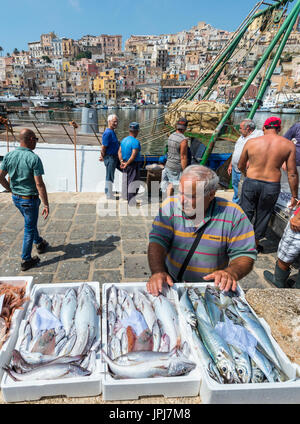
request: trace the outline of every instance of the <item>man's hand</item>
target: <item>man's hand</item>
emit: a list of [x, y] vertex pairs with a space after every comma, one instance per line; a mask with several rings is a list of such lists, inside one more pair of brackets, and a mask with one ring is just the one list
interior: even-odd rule
[[147, 284], [147, 289], [149, 293], [155, 296], [158, 296], [162, 291], [162, 287], [164, 283], [166, 283], [170, 286], [173, 286], [173, 281], [170, 275], [166, 272], [157, 272], [159, 273], [154, 273], [149, 280]]
[[228, 165], [228, 170], [227, 170], [229, 177], [232, 173], [232, 164], [230, 163], [229, 167]]
[[104, 157], [101, 155], [100, 154], [99, 161], [104, 161]]
[[43, 206], [42, 215], [44, 218], [46, 220], [49, 214], [49, 206]]
[[121, 162], [120, 167], [121, 169], [125, 169], [127, 166], [127, 162]]
[[236, 291], [237, 287], [237, 278], [234, 274], [227, 270], [218, 270], [202, 278], [205, 280], [214, 280], [214, 284], [221, 290], [229, 291], [231, 289], [232, 291]]
[[296, 198], [295, 197], [291, 197], [291, 201], [288, 207], [291, 209], [295, 208], [297, 206], [298, 202]]
[[294, 216], [290, 219], [290, 228], [295, 232], [300, 232], [300, 212], [298, 212], [298, 214]]

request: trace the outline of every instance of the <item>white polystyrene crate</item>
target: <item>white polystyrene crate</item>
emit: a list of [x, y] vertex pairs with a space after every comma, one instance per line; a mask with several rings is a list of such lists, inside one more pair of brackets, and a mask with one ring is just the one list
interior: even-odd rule
[[[247, 301], [243, 291], [238, 285], [238, 292], [240, 296], [248, 305], [253, 313], [260, 321], [267, 333], [276, 351], [280, 365], [289, 378], [287, 382], [269, 383], [225, 384], [221, 384], [212, 379], [209, 375], [200, 357], [197, 354], [198, 363], [201, 367], [202, 378], [200, 390], [200, 398], [202, 403], [218, 404], [221, 403], [225, 404], [238, 403], [242, 404], [257, 403], [263, 404], [268, 403], [300, 403], [300, 380], [296, 380], [296, 367], [290, 361], [286, 355], [272, 336], [269, 326], [264, 319], [258, 317]], [[177, 283], [173, 286], [177, 290], [180, 300], [184, 287], [196, 287], [205, 289], [206, 285], [214, 283], [201, 282], [203, 283]], [[187, 335], [191, 335], [188, 324], [186, 324]]]
[[[0, 351], [0, 380], [5, 372], [2, 367], [8, 364], [18, 336], [19, 327], [28, 306], [29, 302], [25, 301], [22, 307], [24, 309], [19, 309], [15, 310], [12, 318], [11, 325], [9, 332], [9, 336], [3, 345]], [[0, 277], [0, 284], [7, 283], [18, 286], [22, 286], [26, 285], [25, 297], [29, 297], [32, 284], [33, 277], [29, 276], [22, 277]]]
[[[38, 400], [43, 397], [50, 396], [84, 397], [101, 395], [102, 389], [102, 366], [100, 356], [99, 350], [96, 357], [96, 370], [89, 376], [52, 380], [36, 380], [24, 382], [20, 381], [15, 381], [5, 372], [2, 379], [1, 385], [3, 397], [6, 402], [16, 402]], [[41, 293], [45, 293], [49, 295], [64, 293], [71, 288], [77, 289], [84, 283], [88, 284], [95, 292], [97, 302], [100, 308], [100, 290], [98, 282], [84, 282], [68, 283], [42, 284], [35, 284], [31, 293], [31, 300], [25, 318], [21, 323], [16, 348], [18, 350], [22, 340], [27, 319], [38, 298]], [[99, 314], [99, 322], [97, 339], [101, 338], [101, 317]]]
[[[104, 361], [103, 366], [103, 379], [102, 383], [103, 389], [103, 400], [108, 401], [116, 400], [119, 401], [124, 400], [137, 399], [142, 396], [158, 396], [162, 395], [166, 397], [190, 397], [199, 395], [201, 374], [198, 364], [187, 376], [169, 377], [161, 377], [138, 379], [115, 379], [109, 374], [107, 365]], [[105, 283], [102, 287], [102, 308], [103, 312], [102, 329], [103, 350], [107, 353], [107, 309], [106, 305], [107, 297], [107, 291], [113, 284], [118, 288], [124, 289], [130, 293], [135, 289], [147, 290], [145, 282], [129, 283]], [[179, 323], [182, 337], [182, 341], [187, 341], [184, 330], [184, 326], [179, 315], [180, 321]], [[196, 357], [192, 350], [189, 358], [196, 363]]]

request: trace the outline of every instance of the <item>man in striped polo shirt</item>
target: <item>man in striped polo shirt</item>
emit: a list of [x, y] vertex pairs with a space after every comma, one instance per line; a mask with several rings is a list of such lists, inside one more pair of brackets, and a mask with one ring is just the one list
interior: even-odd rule
[[[169, 197], [162, 203], [159, 213], [155, 219], [149, 237], [148, 260], [152, 275], [147, 284], [147, 288], [150, 293], [157, 296], [162, 289], [162, 285], [166, 283], [172, 286], [187, 255], [196, 237], [198, 231], [205, 225], [204, 233], [183, 275], [182, 280], [188, 282], [213, 281], [222, 290], [236, 290], [238, 280], [246, 276], [252, 270], [257, 254], [253, 226], [241, 208], [236, 204], [214, 196], [219, 182], [218, 176], [209, 168], [199, 165], [191, 165], [185, 169], [180, 180], [179, 193], [177, 197]], [[202, 215], [198, 213], [202, 209]]]

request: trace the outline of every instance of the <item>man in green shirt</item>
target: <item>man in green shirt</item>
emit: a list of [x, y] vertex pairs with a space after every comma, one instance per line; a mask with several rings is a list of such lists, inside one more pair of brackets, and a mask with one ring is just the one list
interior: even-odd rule
[[[6, 154], [0, 166], [0, 183], [7, 191], [12, 192], [12, 200], [24, 217], [24, 237], [23, 242], [21, 270], [25, 271], [36, 265], [40, 260], [38, 256], [32, 257], [31, 254], [33, 242], [36, 245], [38, 253], [43, 253], [49, 244], [39, 235], [37, 227], [39, 208], [41, 201], [43, 202], [43, 209], [42, 214], [46, 220], [49, 213], [49, 208], [47, 192], [42, 176], [44, 172], [42, 161], [33, 151], [36, 147], [36, 143], [38, 139], [33, 131], [29, 129], [23, 129], [20, 133], [20, 147]], [[6, 179], [7, 173], [10, 178], [10, 183]]]

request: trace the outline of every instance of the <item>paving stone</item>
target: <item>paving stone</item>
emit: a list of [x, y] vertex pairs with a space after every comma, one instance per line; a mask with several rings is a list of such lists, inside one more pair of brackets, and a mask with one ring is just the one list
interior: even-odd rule
[[89, 241], [88, 242], [76, 243], [67, 243], [64, 247], [64, 251], [67, 257], [70, 258], [82, 258], [93, 254], [94, 241]]
[[47, 250], [51, 251], [55, 248], [59, 246], [63, 247], [65, 243], [67, 235], [66, 233], [49, 233], [45, 238], [46, 240], [49, 244], [49, 246]]
[[65, 220], [71, 220], [74, 216], [75, 212], [75, 208], [67, 208], [64, 206], [61, 206], [57, 207], [55, 212], [52, 216], [56, 219]]
[[138, 279], [136, 281], [140, 280], [141, 281], [147, 281], [150, 276], [150, 271], [149, 269], [147, 257], [144, 255], [132, 255], [128, 256], [124, 256], [124, 277], [127, 278], [134, 278]]
[[47, 274], [43, 272], [41, 273], [39, 273], [33, 276], [33, 284], [49, 284], [53, 282], [53, 274]]
[[115, 234], [118, 233], [119, 235], [120, 231], [120, 222], [115, 220], [114, 221], [104, 220], [101, 219], [97, 222], [96, 227], [96, 232], [103, 233], [103, 232], [107, 233], [111, 233], [110, 232]]
[[22, 216], [21, 218], [17, 219], [18, 218], [9, 221], [5, 226], [5, 229], [9, 230], [18, 231], [18, 232], [24, 229], [24, 220]]
[[238, 282], [241, 287], [246, 290], [250, 288], [266, 288], [266, 284], [264, 284], [259, 276], [255, 271], [251, 271], [249, 274]]
[[94, 224], [96, 221], [96, 216], [92, 214], [90, 215], [85, 214], [81, 215], [76, 215], [74, 219], [74, 223], [77, 224]]
[[76, 260], [78, 261], [72, 261], [64, 262], [60, 263], [56, 277], [58, 281], [66, 281], [70, 280], [85, 281], [88, 279], [90, 267], [90, 264], [85, 261], [81, 260]]
[[126, 226], [121, 224], [121, 236], [122, 240], [133, 239], [139, 239], [141, 238], [146, 239], [147, 237], [146, 231], [144, 225], [142, 226], [138, 226], [128, 225]]
[[50, 233], [55, 232], [63, 233], [69, 231], [70, 227], [71, 227], [72, 223], [71, 221], [53, 220], [49, 222], [49, 224], [45, 230], [46, 233]]
[[0, 234], [0, 244], [2, 244], [2, 243], [7, 245], [7, 248], [15, 241], [16, 235], [14, 231], [1, 231]]
[[65, 258], [64, 254], [58, 255], [60, 254], [46, 253], [45, 254], [39, 255], [40, 259], [40, 261], [35, 268], [36, 268], [37, 272], [55, 273], [58, 267], [59, 262], [63, 260]]
[[94, 261], [94, 268], [97, 269], [118, 269], [122, 264], [121, 252], [115, 248], [103, 248], [101, 251], [100, 248], [97, 254], [98, 258]]
[[116, 205], [111, 205], [99, 204], [98, 206], [97, 204], [96, 215], [97, 217], [102, 219], [103, 218], [109, 218], [116, 219], [118, 216], [119, 218], [119, 213], [118, 209]]
[[79, 204], [79, 206], [77, 210], [77, 214], [90, 214], [95, 216], [96, 214], [96, 205], [92, 204]]
[[125, 255], [126, 254], [142, 254], [146, 255], [147, 254], [148, 246], [148, 241], [142, 240], [134, 240], [136, 241], [129, 240], [124, 241], [126, 242], [122, 242], [122, 249]]
[[255, 260], [254, 268], [263, 269], [265, 270], [270, 269], [275, 266], [275, 262], [268, 257], [263, 254], [259, 254], [256, 261]]
[[96, 235], [96, 239], [93, 243], [93, 252], [96, 253], [102, 248], [106, 246], [116, 246], [114, 247], [120, 246], [121, 238], [119, 235], [108, 233], [100, 233]]
[[70, 230], [70, 240], [88, 240], [92, 238], [94, 234], [95, 226], [90, 224], [91, 225], [72, 225], [72, 227]]
[[116, 270], [110, 271], [112, 270], [106, 271], [102, 271], [96, 270], [98, 271], [94, 271], [93, 276], [93, 281], [97, 281], [100, 283], [100, 287], [105, 283], [117, 283], [122, 281], [122, 277], [120, 271], [114, 271]]
[[2, 262], [0, 266], [0, 273], [1, 277], [10, 276], [17, 276], [21, 274], [21, 268], [20, 266], [21, 260], [20, 260], [5, 258]]

